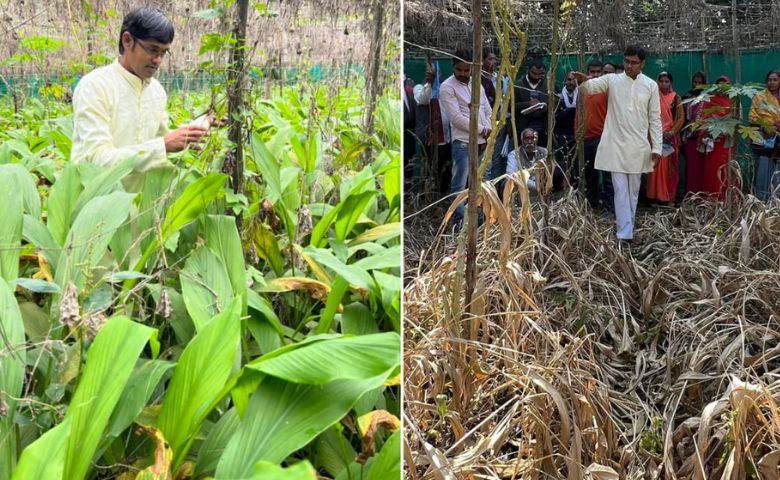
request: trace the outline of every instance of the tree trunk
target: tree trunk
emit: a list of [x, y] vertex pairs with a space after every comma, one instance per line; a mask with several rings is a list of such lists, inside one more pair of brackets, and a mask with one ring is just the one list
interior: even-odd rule
[[[382, 42], [385, 11], [382, 0], [374, 0], [372, 15], [372, 34], [369, 51], [370, 52], [368, 64], [369, 68], [366, 87], [366, 111], [364, 120], [365, 130], [370, 137], [374, 132], [374, 112], [376, 105], [376, 100], [380, 93], [379, 68], [381, 63], [383, 47]], [[366, 158], [370, 158], [370, 153], [367, 153]], [[370, 152], [369, 148], [366, 152]]]
[[232, 162], [226, 162], [222, 170], [230, 176], [230, 185], [235, 193], [243, 192], [243, 171], [244, 167], [242, 130], [243, 124], [243, 118], [241, 114], [243, 110], [245, 41], [247, 21], [248, 0], [237, 0], [238, 16], [234, 29], [234, 36], [236, 40], [231, 53], [231, 66], [228, 73], [229, 96], [228, 101], [228, 116], [230, 124], [228, 133], [229, 139], [234, 145]]
[[476, 250], [478, 213], [477, 202], [481, 182], [478, 174], [479, 152], [479, 118], [481, 94], [482, 31], [482, 0], [472, 0], [473, 29], [473, 58], [471, 84], [469, 155], [469, 169], [468, 180], [469, 188], [466, 225], [467, 229], [467, 245], [465, 291], [465, 309], [470, 316], [472, 312], [472, 298], [476, 285]]

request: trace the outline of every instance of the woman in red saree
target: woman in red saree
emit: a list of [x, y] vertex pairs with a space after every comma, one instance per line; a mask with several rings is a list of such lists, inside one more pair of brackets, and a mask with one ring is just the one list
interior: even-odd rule
[[685, 155], [686, 175], [686, 192], [699, 193], [703, 187], [704, 155], [698, 149], [699, 132], [693, 131], [693, 126], [700, 118], [704, 102], [692, 100], [700, 95], [707, 84], [707, 79], [704, 72], [699, 71], [693, 74], [692, 79], [692, 88], [682, 98], [686, 105], [685, 113], [686, 115], [686, 122], [682, 132], [682, 149]]
[[661, 108], [661, 117], [663, 136], [663, 145], [662, 155], [653, 171], [649, 174], [647, 182], [647, 197], [674, 205], [676, 197], [677, 187], [679, 179], [678, 162], [679, 149], [680, 145], [679, 134], [685, 120], [682, 102], [679, 96], [672, 88], [672, 75], [666, 72], [661, 72], [657, 78]]
[[[728, 177], [727, 166], [731, 153], [732, 147], [726, 145], [728, 140], [724, 135], [713, 139], [707, 129], [702, 129], [699, 134], [699, 151], [704, 153], [704, 170], [702, 191], [710, 194], [719, 200], [723, 199], [725, 193], [728, 187]], [[704, 104], [701, 118], [705, 119], [717, 117], [727, 117], [732, 115], [731, 101], [726, 94], [718, 92]], [[724, 75], [717, 79], [716, 84], [730, 83], [730, 79]], [[738, 183], [739, 179], [732, 180]]]

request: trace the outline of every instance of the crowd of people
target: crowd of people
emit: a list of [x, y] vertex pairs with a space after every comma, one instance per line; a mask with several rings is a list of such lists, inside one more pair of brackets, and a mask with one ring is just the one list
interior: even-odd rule
[[[590, 207], [614, 212], [618, 239], [632, 241], [634, 219], [640, 193], [651, 203], [674, 205], [682, 195], [691, 193], [722, 200], [728, 187], [741, 187], [739, 178], [727, 172], [735, 141], [701, 126], [718, 117], [730, 117], [740, 105], [729, 98], [730, 77], [723, 75], [716, 79], [717, 88], [701, 95], [709, 86], [705, 72], [693, 73], [690, 90], [681, 96], [674, 91], [672, 73], [662, 72], [653, 80], [642, 73], [647, 55], [643, 48], [633, 45], [625, 49], [623, 66], [591, 59], [585, 72], [568, 71], [561, 88], [549, 103], [546, 66], [538, 59], [531, 59], [521, 78], [512, 83], [508, 77], [499, 78], [496, 54], [486, 50], [483, 54], [478, 121], [480, 159], [492, 128], [491, 118], [494, 108], [502, 108], [495, 100], [499, 90], [504, 97], [514, 87], [514, 123], [511, 109], [496, 114], [507, 121], [497, 133], [487, 178], [493, 180], [500, 195], [506, 175], [521, 172], [531, 190], [536, 191], [535, 164], [548, 158], [548, 137], [553, 138], [554, 189], [569, 184], [582, 190]], [[442, 80], [438, 64], [428, 62], [423, 83], [415, 85], [408, 80], [404, 93], [406, 142], [420, 142], [423, 161], [432, 162], [442, 196], [466, 189], [469, 157], [472, 53], [465, 49], [453, 53], [453, 75]], [[780, 191], [780, 142], [775, 141], [780, 125], [780, 72], [771, 69], [765, 76], [765, 89], [753, 97], [747, 121], [758, 129], [750, 144], [754, 155], [753, 182], [746, 189], [764, 201]], [[583, 134], [584, 178], [579, 179], [577, 133]], [[458, 225], [462, 222], [464, 205], [459, 205], [452, 220]], [[685, 159], [685, 185], [680, 185], [680, 157]], [[548, 104], [554, 105], [552, 130], [548, 132]], [[414, 145], [405, 153], [406, 159], [415, 154]], [[513, 130], [520, 134], [517, 142], [512, 138]]]

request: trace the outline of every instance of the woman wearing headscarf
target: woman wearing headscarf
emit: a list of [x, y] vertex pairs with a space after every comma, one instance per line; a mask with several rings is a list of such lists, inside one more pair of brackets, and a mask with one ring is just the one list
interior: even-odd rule
[[683, 150], [685, 155], [686, 175], [686, 192], [700, 192], [703, 188], [704, 154], [698, 150], [698, 143], [699, 135], [693, 131], [693, 124], [700, 119], [703, 108], [704, 102], [691, 100], [699, 96], [707, 84], [706, 74], [700, 71], [693, 74], [692, 79], [692, 88], [681, 98], [685, 104], [685, 125], [682, 131], [682, 136]]
[[[733, 146], [727, 145], [729, 139], [724, 135], [713, 138], [709, 131], [703, 128], [699, 132], [699, 151], [704, 153], [703, 192], [711, 194], [718, 199], [722, 199], [728, 187], [728, 163]], [[732, 115], [731, 101], [727, 94], [719, 90], [703, 105], [701, 116], [703, 120], [718, 117], [728, 117]], [[729, 77], [722, 75], [716, 80], [716, 84], [731, 84]], [[738, 183], [739, 179], [735, 178], [734, 181]]]
[[753, 148], [755, 156], [755, 179], [754, 184], [756, 196], [764, 201], [768, 200], [771, 194], [780, 184], [780, 146], [776, 140], [777, 131], [780, 127], [780, 71], [772, 70], [766, 74], [766, 89], [753, 97], [749, 116], [750, 123], [759, 127], [759, 131], [762, 135], [763, 142], [759, 145], [753, 144]]
[[679, 134], [685, 120], [683, 107], [681, 98], [672, 88], [673, 77], [668, 72], [661, 72], [656, 79], [659, 88], [660, 108], [663, 136], [662, 156], [652, 172], [648, 175], [647, 188], [647, 196], [651, 199], [674, 204], [679, 178], [678, 166]]

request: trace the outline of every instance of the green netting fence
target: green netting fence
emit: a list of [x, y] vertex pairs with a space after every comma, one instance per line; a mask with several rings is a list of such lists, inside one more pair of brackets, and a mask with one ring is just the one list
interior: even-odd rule
[[[643, 73], [654, 79], [661, 71], [668, 71], [674, 78], [673, 86], [678, 93], [682, 94], [690, 89], [690, 82], [692, 74], [697, 71], [704, 71], [711, 82], [720, 75], [728, 75], [734, 82], [736, 78], [736, 56], [707, 52], [692, 52], [676, 52], [660, 55], [648, 55]], [[740, 51], [741, 83], [751, 82], [763, 83], [767, 72], [774, 69], [780, 69], [780, 50]], [[404, 73], [416, 83], [421, 83], [424, 75], [426, 58], [404, 58]], [[580, 69], [577, 55], [563, 55], [558, 57], [558, 65], [556, 71], [556, 83], [560, 86], [567, 71]], [[622, 53], [608, 55], [585, 55], [585, 64], [593, 58], [622, 65]], [[439, 62], [444, 78], [452, 74], [452, 64], [450, 58], [432, 58]], [[550, 65], [549, 56], [541, 58], [546, 65]], [[525, 69], [521, 69], [521, 74], [525, 74]]]
[[[278, 81], [283, 80], [285, 84], [292, 85], [303, 79], [313, 82], [321, 82], [353, 75], [364, 76], [364, 65], [357, 63], [326, 67], [318, 64], [307, 68], [303, 67], [285, 67], [281, 69], [274, 67], [264, 71], [260, 69], [249, 69], [248, 74], [251, 81]], [[0, 97], [8, 95], [9, 89], [19, 89], [28, 97], [38, 97], [42, 92], [41, 88], [50, 85], [60, 85], [73, 89], [82, 75], [49, 75], [29, 74], [27, 75], [3, 75], [0, 84]], [[222, 83], [226, 80], [223, 75], [183, 72], [172, 74], [163, 71], [157, 78], [169, 93], [184, 90], [196, 91], [208, 89], [213, 85]]]

